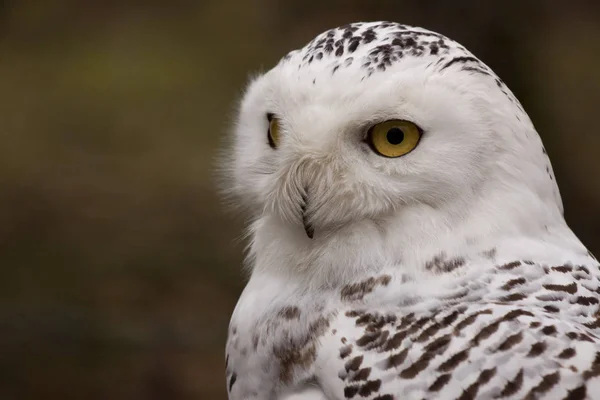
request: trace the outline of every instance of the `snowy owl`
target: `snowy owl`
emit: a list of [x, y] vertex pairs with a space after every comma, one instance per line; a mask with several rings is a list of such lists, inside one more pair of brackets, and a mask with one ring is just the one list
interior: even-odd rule
[[562, 202], [548, 156], [531, 121], [514, 95], [492, 70], [458, 43], [430, 30], [389, 22], [351, 23], [322, 33], [304, 47], [289, 53], [272, 69], [252, 80], [241, 101], [231, 148], [226, 159], [227, 189], [250, 213], [248, 258], [250, 277], [231, 318], [226, 349], [226, 387], [230, 400], [304, 400], [509, 399], [600, 399], [600, 265], [564, 221]]

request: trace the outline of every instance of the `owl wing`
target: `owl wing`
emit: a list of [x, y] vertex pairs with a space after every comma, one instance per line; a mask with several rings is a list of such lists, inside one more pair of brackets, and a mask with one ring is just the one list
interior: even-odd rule
[[389, 304], [389, 299], [372, 308], [365, 298], [341, 309], [331, 321], [328, 332], [321, 338], [317, 363], [317, 380], [330, 399], [367, 399], [376, 400], [440, 398], [447, 399], [539, 398], [550, 399], [573, 399], [600, 398], [600, 341], [598, 337], [598, 279], [590, 267], [566, 265], [550, 268], [516, 261], [496, 271], [493, 276], [475, 281], [467, 278], [449, 294], [426, 298], [415, 296], [414, 303], [404, 297], [403, 303]]

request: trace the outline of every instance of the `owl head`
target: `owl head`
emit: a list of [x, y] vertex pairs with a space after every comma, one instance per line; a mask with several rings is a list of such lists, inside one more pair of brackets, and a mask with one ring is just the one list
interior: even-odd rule
[[459, 248], [488, 239], [534, 231], [562, 219], [562, 205], [548, 157], [532, 123], [515, 97], [493, 71], [459, 44], [439, 34], [427, 30], [389, 22], [349, 24], [320, 34], [303, 48], [289, 53], [271, 70], [251, 80], [240, 105], [231, 145], [224, 162], [228, 192], [250, 210], [251, 262], [255, 269], [317, 275], [326, 281], [380, 265], [417, 263], [423, 254], [437, 252], [451, 246]]

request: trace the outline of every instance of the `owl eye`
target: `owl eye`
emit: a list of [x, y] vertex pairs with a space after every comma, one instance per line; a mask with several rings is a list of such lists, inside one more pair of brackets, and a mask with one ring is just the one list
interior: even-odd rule
[[417, 145], [421, 136], [421, 131], [419, 127], [412, 122], [401, 120], [391, 120], [374, 125], [368, 130], [367, 142], [375, 152], [384, 157], [394, 158], [402, 156], [413, 150]]
[[269, 144], [274, 150], [279, 145], [280, 137], [280, 123], [278, 118], [274, 116], [275, 115], [270, 113], [266, 115], [269, 122], [269, 126], [267, 134]]

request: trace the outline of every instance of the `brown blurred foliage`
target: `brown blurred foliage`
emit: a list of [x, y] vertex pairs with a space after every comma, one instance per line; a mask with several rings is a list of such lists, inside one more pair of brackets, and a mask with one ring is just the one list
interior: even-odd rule
[[0, 2], [0, 350], [0, 399], [225, 399], [223, 344], [229, 317], [245, 279], [240, 268], [243, 246], [238, 239], [244, 219], [225, 214], [214, 183], [213, 164], [223, 137], [228, 132], [237, 99], [249, 73], [269, 68], [287, 51], [301, 46], [322, 30], [357, 20], [392, 20], [436, 30], [460, 41], [491, 66], [508, 84], [524, 104], [542, 136], [552, 160], [565, 202], [567, 220], [592, 251], [600, 252], [600, 163], [596, 154], [600, 141], [595, 118], [600, 102], [600, 4], [593, 1], [448, 1], [440, 0], [314, 1], [159, 1], [26, 0]]

